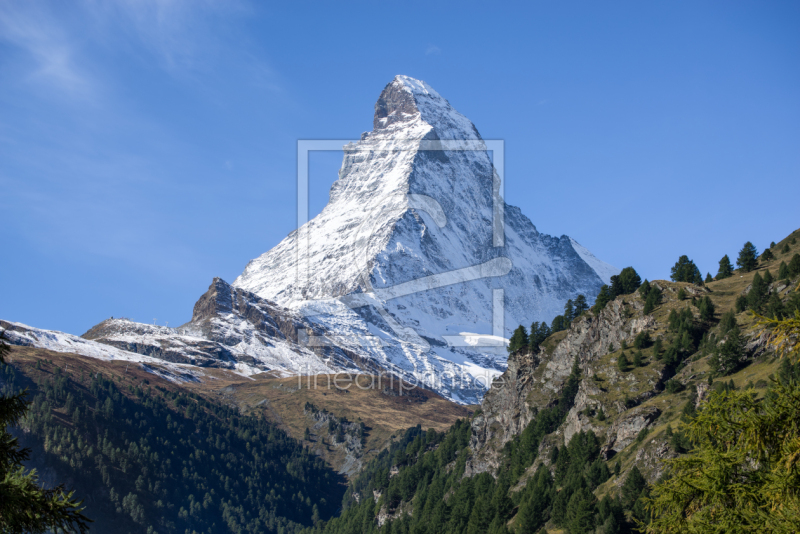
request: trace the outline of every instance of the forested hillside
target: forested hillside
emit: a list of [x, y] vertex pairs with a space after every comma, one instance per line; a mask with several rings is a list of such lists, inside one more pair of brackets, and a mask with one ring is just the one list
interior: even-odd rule
[[[787, 359], [780, 360], [767, 343], [771, 326], [757, 326], [758, 313], [776, 322], [800, 312], [800, 258], [796, 233], [759, 254], [749, 242], [742, 248], [735, 271], [727, 255], [722, 258], [717, 276], [702, 276], [693, 261], [682, 255], [672, 269], [672, 281], [644, 281], [629, 267], [602, 289], [592, 309], [570, 302], [552, 325], [534, 323], [530, 332], [522, 325], [514, 333], [508, 371], [496, 382], [471, 420], [461, 420], [445, 433], [415, 427], [371, 462], [347, 489], [341, 515], [310, 529], [306, 533], [498, 533], [507, 532], [622, 533], [651, 528], [653, 532], [708, 531], [689, 520], [693, 513], [676, 509], [677, 501], [696, 508], [698, 522], [714, 515], [705, 505], [738, 507], [735, 489], [726, 497], [728, 475], [720, 475], [718, 493], [672, 484], [670, 462], [686, 457], [690, 464], [674, 464], [684, 473], [693, 472], [692, 455], [703, 454], [710, 465], [718, 460], [725, 473], [738, 472], [752, 484], [746, 498], [769, 509], [769, 495], [787, 495], [775, 489], [759, 494], [768, 469], [777, 469], [776, 458], [787, 457], [777, 429], [764, 440], [763, 462], [749, 475], [740, 467], [723, 463], [718, 453], [707, 452], [717, 441], [698, 425], [722, 424], [730, 443], [738, 443], [739, 433], [704, 408], [709, 399], [725, 413], [737, 413], [732, 404], [751, 398], [751, 417], [791, 413], [793, 404], [782, 401], [787, 391], [796, 391], [800, 367]], [[786, 511], [773, 523], [781, 527], [770, 532], [788, 532], [800, 523], [796, 499], [784, 496]], [[755, 532], [766, 522], [757, 510], [747, 519], [733, 509], [718, 517], [727, 528], [746, 520]], [[653, 509], [670, 517], [651, 524]], [[796, 480], [788, 474], [779, 483]]]
[[87, 515], [94, 521], [90, 532], [149, 533], [159, 532], [218, 533], [294, 532], [321, 519], [329, 518], [339, 507], [344, 489], [343, 478], [295, 440], [258, 415], [242, 415], [237, 409], [212, 402], [194, 394], [149, 385], [148, 380], [136, 381], [72, 370], [67, 373], [46, 357], [38, 358], [35, 365], [7, 365], [0, 372], [3, 394], [27, 388], [30, 408], [21, 426], [23, 443], [33, 449], [33, 464], [47, 477], [68, 483], [85, 502]]

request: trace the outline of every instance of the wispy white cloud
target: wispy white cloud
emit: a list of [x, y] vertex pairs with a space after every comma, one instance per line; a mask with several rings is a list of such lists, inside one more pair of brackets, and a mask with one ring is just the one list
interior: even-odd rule
[[441, 49], [437, 46], [433, 45], [429, 45], [425, 53], [427, 55], [437, 55], [441, 54]]
[[94, 90], [93, 83], [89, 76], [79, 67], [76, 57], [76, 45], [64, 28], [53, 15], [41, 5], [35, 2], [9, 1], [0, 3], [0, 39], [22, 50], [32, 58], [33, 62], [25, 75], [28, 80], [42, 83], [57, 91], [73, 96], [90, 97]]

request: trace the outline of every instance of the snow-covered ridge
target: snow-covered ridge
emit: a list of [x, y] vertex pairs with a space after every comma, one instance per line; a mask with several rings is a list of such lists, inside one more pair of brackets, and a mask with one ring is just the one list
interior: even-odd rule
[[195, 381], [202, 381], [204, 374], [200, 368], [190, 365], [167, 362], [161, 359], [131, 352], [62, 332], [42, 329], [28, 326], [21, 323], [0, 320], [0, 325], [9, 344], [13, 345], [34, 347], [58, 352], [75, 354], [107, 361], [117, 360], [140, 364], [147, 370], [169, 380], [178, 382]]

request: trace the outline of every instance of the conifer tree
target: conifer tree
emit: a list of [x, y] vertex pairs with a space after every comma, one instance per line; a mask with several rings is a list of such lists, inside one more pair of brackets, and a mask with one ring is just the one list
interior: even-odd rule
[[740, 251], [736, 262], [738, 267], [745, 273], [754, 270], [758, 264], [758, 255], [756, 247], [748, 240]]
[[634, 355], [633, 364], [637, 367], [641, 367], [644, 365], [643, 360], [643, 354], [641, 350], [637, 350]]
[[[0, 531], [11, 534], [33, 533], [42, 534], [46, 532], [62, 530], [68, 532], [87, 533], [90, 520], [81, 513], [84, 509], [81, 502], [73, 499], [73, 493], [60, 485], [53, 489], [46, 489], [38, 484], [38, 476], [35, 470], [28, 471], [21, 463], [29, 459], [30, 449], [19, 449], [18, 439], [9, 433], [8, 427], [17, 425], [28, 409], [25, 399], [26, 393], [22, 393], [0, 396]], [[6, 366], [5, 357], [10, 349], [0, 332], [0, 368]]]
[[762, 304], [766, 301], [768, 290], [768, 285], [758, 272], [754, 276], [750, 290], [747, 296], [747, 305], [752, 310], [758, 310]]
[[710, 274], [708, 271], [706, 277], [704, 281], [706, 284], [714, 281], [714, 280]]
[[644, 307], [643, 312], [646, 315], [652, 312], [658, 304], [660, 300], [661, 296], [661, 291], [657, 288], [653, 286], [648, 293], [646, 298]]
[[769, 248], [765, 250], [764, 251], [761, 256], [761, 262], [764, 263], [770, 261], [774, 259], [774, 255]]
[[527, 348], [529, 343], [527, 331], [523, 325], [519, 325], [515, 330], [510, 338], [509, 343], [507, 349], [509, 353], [513, 353], [523, 348]]
[[569, 327], [563, 315], [557, 315], [551, 323], [551, 333], [554, 333], [562, 331]]
[[738, 327], [734, 327], [728, 332], [724, 341], [720, 343], [715, 351], [709, 360], [709, 365], [715, 374], [724, 376], [732, 373], [738, 368], [744, 355], [744, 339]]
[[787, 279], [789, 276], [789, 272], [788, 267], [785, 262], [782, 261], [779, 267], [778, 274], [778, 279], [782, 279], [780, 280]]
[[611, 286], [610, 290], [612, 298], [620, 295], [631, 294], [639, 288], [642, 282], [640, 277], [633, 267], [624, 267], [619, 275], [611, 276]]
[[699, 285], [702, 285], [702, 277], [699, 270], [692, 260], [683, 254], [671, 269], [671, 279], [676, 282], [686, 282]]
[[630, 364], [624, 352], [622, 352], [618, 358], [617, 363], [618, 368], [621, 372], [625, 372], [627, 371]]
[[592, 309], [595, 315], [599, 314], [602, 310], [613, 298], [609, 286], [604, 284], [601, 288], [596, 298], [595, 303]]
[[706, 295], [700, 302], [698, 306], [700, 312], [700, 316], [703, 321], [712, 321], [715, 311], [715, 307], [710, 297]]
[[789, 272], [792, 277], [797, 276], [800, 272], [800, 254], [795, 253], [789, 263], [788, 268]]
[[568, 326], [574, 319], [574, 307], [572, 299], [569, 299], [566, 303], [564, 307], [564, 321]]
[[786, 254], [786, 253], [790, 252], [790, 248], [788, 243], [785, 243], [781, 251], [782, 254]]
[[719, 268], [716, 277], [717, 280], [721, 280], [729, 277], [733, 275], [733, 267], [729, 258], [726, 254], [719, 262]]
[[583, 313], [588, 310], [588, 303], [585, 295], [579, 294], [576, 298], [574, 305], [574, 313], [575, 317], [579, 316]]

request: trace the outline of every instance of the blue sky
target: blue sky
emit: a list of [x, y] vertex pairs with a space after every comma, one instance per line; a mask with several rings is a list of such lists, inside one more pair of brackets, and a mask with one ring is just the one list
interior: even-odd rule
[[[541, 232], [571, 235], [600, 258], [619, 267], [634, 265], [644, 277], [664, 278], [679, 255], [688, 254], [704, 272], [715, 272], [722, 254], [734, 255], [747, 239], [760, 249], [800, 227], [800, 2], [536, 2], [509, 4], [456, 2], [352, 3], [168, 1], [7, 1], [0, 3], [0, 219], [3, 228], [0, 318], [79, 334], [110, 315], [177, 325], [190, 319], [193, 304], [217, 275], [231, 282], [250, 260], [272, 247], [294, 228], [296, 139], [354, 138], [371, 128], [374, 101], [396, 73], [424, 79], [474, 122], [484, 138], [506, 140], [506, 201], [522, 208]], [[336, 153], [311, 158], [312, 212], [321, 210], [341, 160]]]

